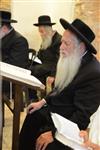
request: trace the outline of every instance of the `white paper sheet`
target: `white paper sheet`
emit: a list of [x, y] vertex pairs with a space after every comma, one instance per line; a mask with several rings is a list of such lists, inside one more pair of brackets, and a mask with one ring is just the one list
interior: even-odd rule
[[54, 113], [51, 113], [51, 116], [55, 125], [55, 126], [57, 129], [57, 131], [55, 135], [55, 138], [64, 144], [69, 146], [75, 149], [76, 150], [88, 150], [82, 146], [83, 140], [79, 135], [80, 130], [79, 129], [76, 123], [73, 122], [63, 117], [58, 114]]
[[33, 57], [31, 52], [30, 54], [29, 52], [29, 57], [30, 61], [31, 59], [35, 62], [36, 62], [40, 64], [42, 64], [41, 60], [36, 56], [34, 55]]

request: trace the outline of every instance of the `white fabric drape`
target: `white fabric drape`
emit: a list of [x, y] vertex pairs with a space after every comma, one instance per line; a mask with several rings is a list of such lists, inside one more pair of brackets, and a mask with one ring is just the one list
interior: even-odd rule
[[91, 117], [91, 122], [89, 126], [90, 130], [89, 133], [89, 137], [92, 142], [97, 144], [100, 145], [100, 105], [98, 109]]

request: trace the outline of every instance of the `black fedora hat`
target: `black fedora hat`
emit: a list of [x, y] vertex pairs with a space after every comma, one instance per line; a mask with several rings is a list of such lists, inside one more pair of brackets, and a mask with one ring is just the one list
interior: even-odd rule
[[88, 50], [95, 54], [97, 53], [96, 49], [94, 47], [91, 43], [95, 38], [95, 35], [88, 25], [84, 23], [84, 22], [79, 19], [75, 19], [71, 24], [64, 19], [61, 18], [60, 21], [61, 25], [65, 28], [63, 29], [69, 29], [70, 30], [77, 35], [77, 37], [83, 41], [86, 45], [87, 49]]
[[51, 26], [57, 23], [51, 23], [51, 18], [47, 15], [43, 15], [38, 18], [38, 23], [32, 24], [36, 26], [45, 25]]
[[0, 11], [0, 23], [17, 23], [17, 21], [12, 19], [11, 18], [11, 12], [5, 11]]

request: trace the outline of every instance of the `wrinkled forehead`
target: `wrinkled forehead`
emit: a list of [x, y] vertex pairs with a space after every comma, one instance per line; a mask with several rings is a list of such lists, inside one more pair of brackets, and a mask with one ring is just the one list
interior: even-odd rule
[[40, 27], [39, 25], [39, 32], [47, 32], [52, 31], [52, 26], [45, 25], [41, 25]]
[[65, 40], [63, 41], [73, 42], [78, 40], [77, 36], [74, 34], [76, 33], [74, 33], [68, 29], [66, 30], [65, 30], [62, 37], [62, 41]]
[[76, 34], [70, 30], [68, 29], [64, 31], [63, 36], [65, 36], [67, 38], [77, 38]]
[[43, 32], [48, 31], [46, 30], [50, 27], [46, 25], [40, 25], [38, 28], [39, 32]]

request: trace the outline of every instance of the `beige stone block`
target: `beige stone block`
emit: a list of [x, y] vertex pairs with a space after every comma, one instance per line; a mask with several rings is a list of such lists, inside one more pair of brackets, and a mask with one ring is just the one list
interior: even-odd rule
[[96, 35], [96, 37], [94, 41], [93, 40], [93, 45], [94, 45], [98, 52], [97, 55], [97, 57], [100, 61], [100, 0], [93, 0], [95, 1], [87, 0], [76, 0], [75, 7], [75, 11], [74, 18], [79, 18], [81, 19], [89, 25], [95, 33]]
[[11, 0], [0, 0], [0, 10], [9, 11], [11, 11]]

